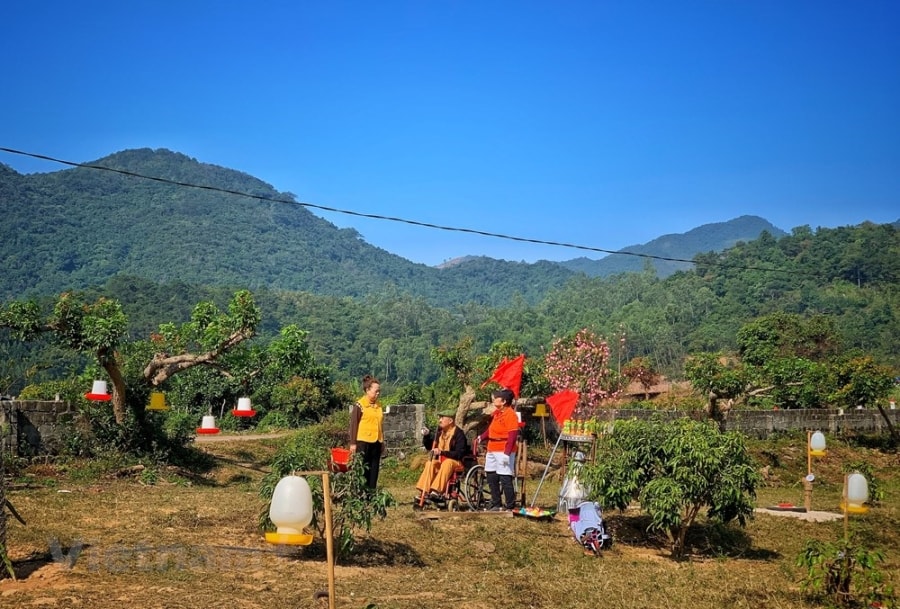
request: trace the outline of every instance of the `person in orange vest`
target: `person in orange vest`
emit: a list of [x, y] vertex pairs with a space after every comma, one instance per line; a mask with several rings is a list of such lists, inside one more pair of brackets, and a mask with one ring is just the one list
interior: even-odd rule
[[367, 487], [371, 490], [376, 490], [380, 467], [380, 461], [386, 450], [384, 439], [383, 426], [384, 411], [378, 401], [380, 393], [380, 381], [367, 374], [363, 379], [362, 383], [364, 394], [351, 408], [349, 437], [350, 441], [349, 448], [351, 453], [356, 453], [360, 455], [363, 461]]
[[[513, 471], [517, 438], [519, 429], [518, 418], [513, 407], [514, 395], [511, 390], [505, 388], [493, 392], [492, 397], [495, 410], [487, 430], [478, 437], [479, 441], [488, 443], [485, 461], [485, 469], [487, 481], [491, 494], [491, 502], [490, 511], [501, 511], [505, 509], [515, 509], [515, 490], [513, 484]], [[501, 489], [505, 505], [501, 504]]]
[[469, 450], [468, 441], [464, 432], [455, 423], [456, 412], [451, 408], [438, 413], [439, 420], [437, 432], [433, 434], [428, 428], [423, 429], [423, 444], [425, 448], [430, 450], [430, 458], [417, 483], [416, 488], [419, 493], [429, 492], [428, 498], [432, 500], [440, 500], [455, 469], [462, 466], [462, 461]]

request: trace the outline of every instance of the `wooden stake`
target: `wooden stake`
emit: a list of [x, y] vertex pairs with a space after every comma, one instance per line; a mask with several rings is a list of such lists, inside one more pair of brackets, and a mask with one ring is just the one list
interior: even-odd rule
[[807, 443], [806, 447], [807, 457], [807, 476], [804, 480], [804, 505], [806, 512], [810, 512], [811, 510], [812, 482], [807, 477], [813, 472], [811, 467], [812, 459], [810, 446], [812, 431], [808, 429], [807, 434]]
[[849, 474], [845, 474], [844, 478], [843, 493], [843, 501], [844, 523], [844, 538], [845, 542], [849, 542], [849, 520], [848, 487]]
[[328, 471], [322, 473], [324, 506], [326, 546], [327, 566], [329, 601], [329, 609], [335, 609], [335, 579], [333, 539], [333, 531], [331, 498], [330, 477]]

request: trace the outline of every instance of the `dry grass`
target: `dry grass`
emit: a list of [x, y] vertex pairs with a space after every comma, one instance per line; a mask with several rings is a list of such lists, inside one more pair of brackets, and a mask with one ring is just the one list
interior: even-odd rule
[[[813, 523], [759, 515], [746, 529], [706, 527], [691, 534], [692, 559], [682, 562], [671, 561], [660, 539], [645, 534], [646, 519], [638, 513], [606, 513], [616, 545], [600, 559], [584, 557], [562, 521], [541, 522], [518, 518], [464, 514], [432, 520], [420, 518], [410, 506], [413, 473], [401, 465], [388, 470], [383, 479], [402, 504], [392, 510], [387, 520], [377, 523], [357, 554], [336, 567], [336, 607], [418, 608], [451, 606], [462, 609], [640, 607], [740, 608], [817, 606], [802, 602], [794, 560], [808, 538], [838, 539], [843, 523]], [[218, 466], [206, 476], [191, 480], [165, 473], [155, 485], [142, 484], [139, 479], [88, 479], [44, 465], [29, 471], [30, 479], [19, 479], [9, 496], [29, 525], [11, 524], [10, 547], [20, 580], [0, 582], [0, 606], [31, 607], [264, 608], [325, 607], [313, 594], [327, 587], [323, 542], [286, 552], [266, 545], [255, 525], [262, 505], [255, 492], [278, 441], [205, 444], [203, 449], [217, 457]], [[876, 464], [888, 497], [881, 506], [851, 522], [859, 538], [888, 552], [884, 572], [900, 571], [900, 487], [896, 473], [897, 457], [868, 450], [866, 457]], [[761, 507], [784, 500], [802, 504], [801, 473], [805, 473], [805, 454], [784, 443], [758, 447], [761, 462], [770, 465], [770, 480], [760, 491]], [[859, 451], [838, 446], [816, 467], [819, 477], [814, 496], [814, 509], [836, 509], [840, 493], [840, 462], [859, 457]], [[541, 503], [554, 504], [558, 482], [550, 479], [542, 490]], [[72, 566], [66, 564], [80, 550]]]

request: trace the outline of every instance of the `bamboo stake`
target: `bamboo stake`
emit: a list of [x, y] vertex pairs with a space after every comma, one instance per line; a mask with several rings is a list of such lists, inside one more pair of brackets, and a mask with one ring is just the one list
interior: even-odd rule
[[326, 471], [322, 473], [323, 487], [324, 509], [325, 521], [327, 566], [328, 572], [329, 609], [335, 609], [335, 579], [333, 539], [331, 501], [330, 474]]

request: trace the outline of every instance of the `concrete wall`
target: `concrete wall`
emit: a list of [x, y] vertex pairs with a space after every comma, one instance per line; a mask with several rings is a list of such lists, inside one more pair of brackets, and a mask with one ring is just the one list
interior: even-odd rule
[[[806, 409], [804, 410], [734, 410], [724, 413], [724, 429], [738, 431], [746, 435], [761, 438], [766, 438], [776, 433], [794, 430], [819, 430], [833, 434], [846, 432], [869, 433], [888, 433], [886, 422], [877, 409], [848, 410], [838, 409]], [[640, 410], [622, 409], [605, 411], [604, 420], [629, 419], [648, 419], [654, 417], [662, 417], [665, 421], [683, 417], [706, 418], [703, 412]], [[887, 410], [888, 417], [895, 428], [900, 432], [900, 410]]]
[[59, 442], [63, 440], [61, 433], [62, 425], [72, 420], [75, 415], [68, 402], [58, 401], [1, 401], [0, 406], [0, 449], [3, 453], [18, 456], [34, 456], [55, 453]]

